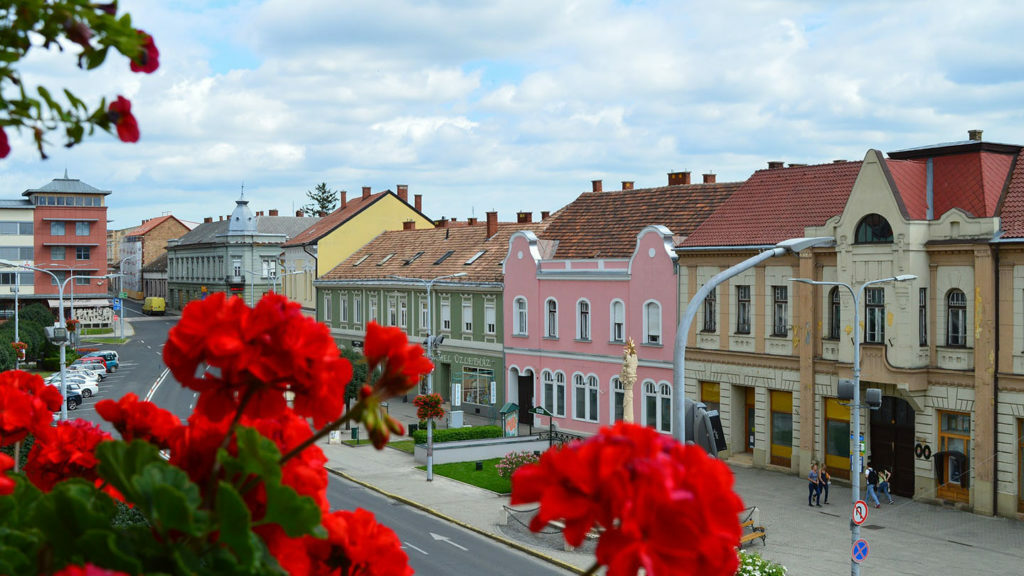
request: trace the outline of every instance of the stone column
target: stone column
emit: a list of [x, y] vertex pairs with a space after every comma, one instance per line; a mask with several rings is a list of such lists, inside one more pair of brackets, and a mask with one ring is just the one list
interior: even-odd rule
[[974, 341], [974, 379], [975, 395], [974, 410], [973, 451], [969, 465], [974, 471], [972, 493], [974, 513], [991, 515], [996, 512], [994, 499], [995, 437], [995, 397], [994, 393], [995, 351], [994, 341], [997, 323], [994, 316], [996, 311], [995, 290], [996, 277], [991, 250], [987, 245], [974, 248], [974, 274], [975, 284], [973, 337]]

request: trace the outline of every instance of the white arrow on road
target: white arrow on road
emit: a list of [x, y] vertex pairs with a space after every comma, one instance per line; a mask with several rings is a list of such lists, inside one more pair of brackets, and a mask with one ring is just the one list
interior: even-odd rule
[[444, 541], [464, 551], [468, 551], [468, 549], [452, 541], [449, 537], [439, 535], [431, 532], [430, 535], [435, 540], [439, 540]]

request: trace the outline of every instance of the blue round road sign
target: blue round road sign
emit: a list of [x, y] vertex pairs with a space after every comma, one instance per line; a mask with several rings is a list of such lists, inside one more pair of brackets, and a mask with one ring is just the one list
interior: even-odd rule
[[858, 539], [854, 544], [852, 550], [852, 558], [855, 562], [860, 563], [869, 555], [869, 546], [865, 539]]

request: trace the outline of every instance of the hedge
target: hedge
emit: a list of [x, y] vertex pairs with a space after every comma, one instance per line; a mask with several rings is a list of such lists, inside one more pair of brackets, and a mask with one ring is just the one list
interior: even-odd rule
[[[437, 443], [468, 440], [472, 440], [503, 437], [503, 431], [501, 427], [497, 426], [479, 426], [473, 427], [446, 429], [436, 429], [433, 433], [433, 441]], [[424, 429], [418, 429], [412, 435], [415, 443], [420, 444], [426, 443], [427, 439], [427, 431]]]

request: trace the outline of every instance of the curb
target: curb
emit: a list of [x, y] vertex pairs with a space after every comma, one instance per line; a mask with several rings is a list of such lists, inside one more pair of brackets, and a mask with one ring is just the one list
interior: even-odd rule
[[458, 520], [424, 505], [402, 496], [388, 492], [378, 487], [358, 479], [338, 470], [325, 466], [326, 470], [330, 473], [407, 505], [415, 508], [480, 535], [576, 574], [584, 575], [586, 571], [514, 541]]

